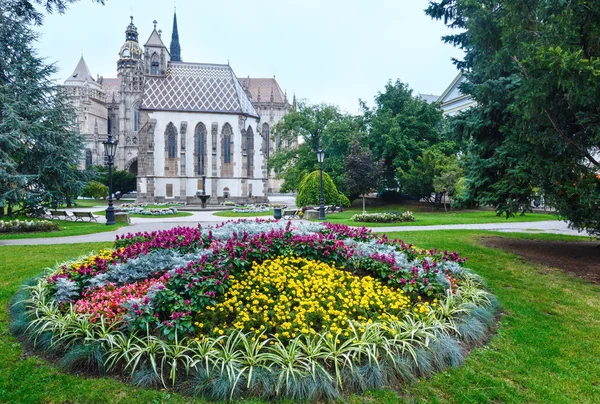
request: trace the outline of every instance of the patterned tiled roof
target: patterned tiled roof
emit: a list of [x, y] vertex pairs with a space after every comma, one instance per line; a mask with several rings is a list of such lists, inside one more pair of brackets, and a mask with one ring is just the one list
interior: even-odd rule
[[[271, 92], [273, 95], [273, 103], [282, 103], [286, 102], [285, 96], [275, 78], [246, 78], [238, 78], [242, 86], [248, 90], [253, 102], [271, 102]], [[260, 101], [259, 98], [259, 93], [260, 95]]]
[[246, 114], [255, 117], [259, 116], [229, 65], [182, 63], [170, 63], [168, 67], [166, 77], [146, 77], [144, 88], [144, 95], [141, 108], [151, 110], [165, 110], [199, 112], [230, 113]]
[[120, 96], [121, 78], [101, 78], [101, 82], [102, 88], [106, 95], [106, 103], [112, 103], [114, 98], [115, 102], [120, 102]]

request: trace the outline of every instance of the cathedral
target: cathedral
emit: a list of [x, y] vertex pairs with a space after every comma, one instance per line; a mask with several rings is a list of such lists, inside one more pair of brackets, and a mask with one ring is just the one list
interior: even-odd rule
[[274, 78], [238, 78], [229, 64], [219, 64], [183, 62], [175, 13], [170, 47], [166, 47], [154, 20], [154, 28], [143, 47], [138, 41], [138, 32], [132, 18], [125, 32], [125, 41], [119, 51], [116, 78], [92, 77], [82, 55], [73, 73], [63, 84], [63, 88], [70, 96], [77, 111], [77, 126], [86, 139], [85, 166], [103, 164], [104, 160], [102, 143], [110, 133], [119, 142], [115, 163], [116, 167], [137, 174], [137, 202], [176, 202], [198, 203], [197, 192], [203, 190], [211, 196], [209, 203], [218, 203], [229, 200], [240, 203], [265, 202], [269, 192], [279, 192], [281, 181], [274, 179], [267, 169], [267, 161], [277, 148], [279, 138], [272, 129], [293, 107]]

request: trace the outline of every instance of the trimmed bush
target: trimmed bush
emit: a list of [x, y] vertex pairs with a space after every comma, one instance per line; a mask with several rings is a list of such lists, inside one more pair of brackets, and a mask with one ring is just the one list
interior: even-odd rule
[[106, 198], [109, 192], [109, 187], [97, 181], [92, 180], [83, 188], [82, 195], [84, 197], [97, 199]]
[[[320, 171], [316, 170], [304, 177], [299, 186], [296, 201], [296, 206], [318, 205], [320, 202]], [[346, 207], [350, 207], [350, 202], [347, 197], [338, 191], [334, 183], [328, 174], [323, 171], [323, 192], [324, 204], [329, 205], [340, 205]]]
[[415, 221], [414, 215], [409, 211], [400, 213], [400, 212], [373, 213], [369, 213], [357, 214], [352, 216], [351, 220], [357, 222], [380, 223], [410, 222]]
[[54, 222], [46, 220], [41, 220], [23, 221], [16, 219], [18, 220], [4, 221], [0, 221], [0, 233], [11, 233], [34, 232], [44, 232], [55, 231], [60, 230], [60, 226], [58, 222]]

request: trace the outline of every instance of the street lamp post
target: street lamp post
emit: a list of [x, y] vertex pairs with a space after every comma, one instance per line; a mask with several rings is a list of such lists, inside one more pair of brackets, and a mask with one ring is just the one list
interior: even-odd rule
[[112, 170], [114, 163], [114, 158], [116, 153], [118, 142], [116, 139], [115, 141], [110, 133], [107, 140], [103, 143], [105, 155], [107, 157], [108, 173], [108, 183], [109, 191], [108, 202], [108, 206], [106, 210], [106, 225], [112, 225], [116, 224], [112, 197], [113, 193], [112, 180]]
[[319, 215], [318, 220], [326, 220], [325, 213], [323, 193], [323, 169], [324, 151], [323, 151], [321, 146], [319, 146], [319, 148], [317, 152], [317, 158], [320, 165], [320, 198]]

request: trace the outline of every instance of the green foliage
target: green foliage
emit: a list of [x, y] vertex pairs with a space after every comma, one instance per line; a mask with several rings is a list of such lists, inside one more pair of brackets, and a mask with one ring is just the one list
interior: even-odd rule
[[[318, 205], [320, 202], [320, 171], [318, 170], [305, 176], [298, 188], [298, 192], [296, 200], [296, 205], [300, 207], [312, 205]], [[323, 194], [324, 204], [329, 205], [336, 204], [334, 205], [350, 206], [350, 202], [344, 195], [339, 192], [330, 177], [326, 172], [323, 172]]]
[[[69, 4], [77, 2], [79, 0], [2, 0], [0, 2], [1, 8], [3, 8], [18, 18], [22, 19], [26, 22], [32, 22], [37, 25], [42, 25], [44, 15], [39, 10], [37, 5], [51, 15], [55, 11], [62, 15], [66, 10]], [[104, 5], [105, 0], [91, 0]]]
[[[129, 171], [123, 170], [113, 169], [113, 191], [116, 195], [116, 199], [119, 200], [122, 195], [135, 191], [137, 187], [137, 176], [128, 172]], [[103, 166], [95, 166], [92, 171], [99, 182], [108, 187], [108, 168]]]
[[77, 169], [83, 148], [83, 139], [72, 126], [75, 115], [70, 103], [65, 94], [51, 81], [57, 67], [45, 63], [35, 52], [32, 46], [37, 36], [14, 10], [28, 2], [4, 1], [0, 2], [0, 204], [12, 207], [20, 206], [22, 211], [33, 212], [42, 204], [50, 205], [58, 201], [66, 201], [69, 205], [81, 192], [86, 175]]
[[380, 92], [375, 98], [376, 105], [373, 109], [369, 109], [363, 104], [365, 112], [365, 120], [369, 129], [368, 143], [376, 159], [383, 159], [385, 169], [383, 179], [383, 185], [388, 188], [398, 188], [397, 174], [410, 170], [410, 163], [416, 160], [426, 149], [435, 144], [444, 152], [455, 149], [454, 144], [445, 140], [442, 135], [442, 112], [438, 105], [428, 103], [421, 99], [413, 97], [412, 92], [407, 85], [398, 80], [394, 83], [390, 82], [386, 85], [384, 92]]
[[498, 212], [510, 215], [528, 210], [535, 195], [534, 188], [538, 188], [548, 204], [552, 206], [575, 227], [600, 235], [600, 186], [598, 152], [600, 141], [600, 115], [597, 106], [600, 101], [600, 46], [598, 42], [600, 27], [600, 1], [565, 2], [560, 0], [519, 2], [485, 2], [461, 0], [431, 1], [427, 12], [430, 16], [464, 32], [448, 36], [444, 40], [466, 50], [465, 60], [455, 62], [460, 69], [467, 69], [467, 81], [462, 87], [463, 93], [470, 94], [477, 102], [477, 106], [458, 117], [452, 126], [456, 138], [471, 141], [463, 162], [469, 179], [466, 183], [470, 199], [495, 206]]
[[440, 162], [443, 157], [441, 153], [434, 148], [430, 148], [423, 151], [422, 154], [417, 156], [415, 160], [409, 162], [407, 171], [400, 170], [400, 178], [403, 189], [409, 195], [429, 200], [434, 192], [433, 180], [440, 172]]
[[368, 193], [377, 189], [381, 181], [381, 175], [384, 169], [382, 160], [375, 161], [371, 150], [364, 148], [355, 140], [350, 149], [349, 153], [344, 159], [345, 182], [347, 193], [352, 200], [357, 197]]
[[93, 180], [85, 185], [82, 192], [82, 196], [85, 197], [97, 199], [106, 198], [109, 191], [107, 186], [97, 181]]
[[[281, 140], [277, 147], [277, 152], [269, 161], [269, 168], [275, 170], [279, 178], [283, 178], [282, 192], [296, 191], [303, 178], [311, 172], [319, 168], [316, 152], [321, 144], [325, 155], [323, 166], [340, 191], [346, 192], [344, 180], [345, 174], [343, 163], [353, 139], [360, 135], [362, 118], [341, 113], [338, 107], [326, 104], [310, 105], [301, 102], [297, 108], [286, 115], [275, 128], [273, 134], [276, 140], [279, 135]], [[302, 139], [304, 143], [298, 145], [298, 138]]]

